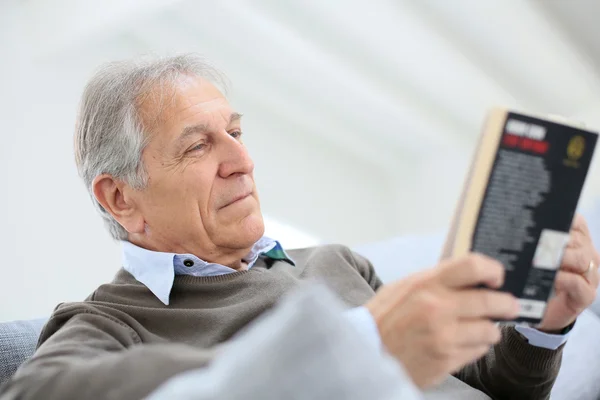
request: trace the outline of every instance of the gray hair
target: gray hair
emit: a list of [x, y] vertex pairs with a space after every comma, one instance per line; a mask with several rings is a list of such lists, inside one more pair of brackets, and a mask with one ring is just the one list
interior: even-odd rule
[[128, 233], [97, 200], [94, 195], [92, 185], [95, 178], [102, 174], [108, 174], [138, 190], [144, 189], [149, 181], [142, 160], [142, 153], [150, 138], [152, 124], [142, 118], [139, 105], [150, 97], [160, 107], [152, 117], [156, 120], [164, 108], [166, 98], [173, 98], [175, 84], [184, 75], [198, 76], [208, 80], [225, 91], [227, 84], [225, 76], [196, 54], [185, 54], [172, 57], [144, 57], [139, 59], [109, 63], [105, 65], [90, 79], [83, 92], [78, 115], [75, 134], [75, 157], [79, 174], [83, 180], [95, 206], [102, 217], [112, 237], [117, 240], [127, 240]]

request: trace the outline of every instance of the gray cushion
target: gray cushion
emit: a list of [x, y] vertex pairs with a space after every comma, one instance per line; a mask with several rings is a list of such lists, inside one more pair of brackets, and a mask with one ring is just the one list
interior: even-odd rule
[[37, 343], [39, 335], [46, 319], [37, 319], [35, 320], [19, 321], [0, 323], [0, 385], [9, 379], [21, 364], [30, 357], [34, 353]]

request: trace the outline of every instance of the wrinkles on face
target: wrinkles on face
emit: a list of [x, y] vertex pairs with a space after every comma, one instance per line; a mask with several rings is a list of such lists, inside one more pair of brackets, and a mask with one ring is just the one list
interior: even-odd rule
[[143, 155], [150, 178], [148, 187], [140, 200], [150, 235], [146, 248], [193, 254], [213, 262], [225, 262], [232, 250], [250, 246], [259, 239], [264, 229], [252, 173], [253, 165], [238, 136], [229, 135], [234, 130], [240, 130], [239, 114], [234, 113], [226, 99], [216, 88], [206, 81], [196, 79], [192, 81], [185, 81], [176, 89], [177, 95], [169, 109], [164, 111], [163, 117]]

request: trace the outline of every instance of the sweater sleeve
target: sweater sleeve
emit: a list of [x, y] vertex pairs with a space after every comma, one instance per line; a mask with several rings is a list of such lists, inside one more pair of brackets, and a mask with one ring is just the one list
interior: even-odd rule
[[62, 327], [40, 346], [32, 358], [21, 367], [16, 373], [0, 390], [0, 400], [18, 399], [23, 400], [44, 398], [48, 400], [85, 399], [141, 399], [150, 393], [163, 382], [180, 372], [205, 366], [212, 358], [214, 352], [195, 348], [179, 344], [140, 344], [139, 339], [132, 329], [118, 320], [102, 315], [83, 313], [71, 317]]
[[454, 375], [467, 384], [484, 392], [494, 400], [515, 399], [548, 399], [561, 365], [563, 345], [556, 350], [552, 350], [533, 346], [527, 343], [513, 327], [505, 326], [502, 330], [502, 339], [484, 357], [460, 370]]
[[366, 258], [359, 254], [355, 252], [351, 252], [352, 258], [354, 262], [355, 266], [359, 272], [363, 277], [376, 292], [383, 284], [381, 280], [376, 273], [374, 268], [371, 262]]

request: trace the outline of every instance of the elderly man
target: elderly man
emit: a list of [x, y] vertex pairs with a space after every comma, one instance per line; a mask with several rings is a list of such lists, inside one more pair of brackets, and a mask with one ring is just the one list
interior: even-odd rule
[[[600, 261], [583, 220], [576, 217], [556, 285], [556, 292], [538, 329], [500, 327], [491, 320], [515, 318], [519, 303], [510, 295], [492, 290], [503, 284], [503, 266], [479, 254], [445, 261], [427, 271], [383, 287], [369, 261], [341, 246], [326, 246], [285, 252], [278, 242], [263, 236], [264, 229], [251, 159], [242, 141], [241, 114], [232, 108], [219, 88], [219, 74], [193, 54], [168, 58], [109, 64], [94, 76], [84, 91], [75, 138], [77, 166], [94, 202], [114, 238], [123, 242], [123, 265], [112, 282], [101, 286], [84, 302], [59, 305], [43, 330], [36, 355], [16, 373], [5, 389], [8, 398], [30, 399], [99, 398], [142, 398], [175, 374], [209, 365], [217, 348], [304, 280], [321, 279], [348, 305], [347, 316], [364, 334], [381, 343], [382, 348], [398, 360], [417, 387], [442, 389], [449, 373], [496, 399], [520, 398], [547, 399], [560, 366], [562, 346], [579, 313], [592, 302], [599, 281], [595, 267]], [[482, 283], [490, 289], [474, 289]]]

